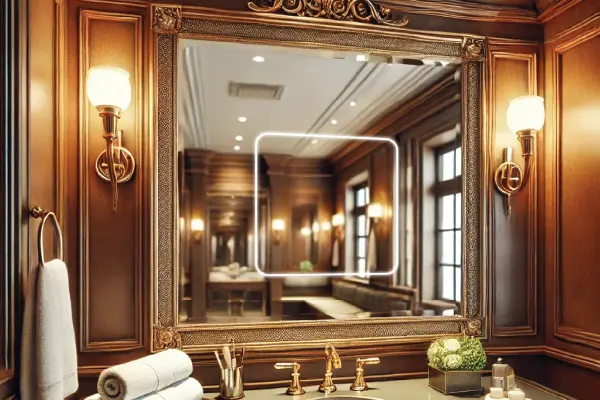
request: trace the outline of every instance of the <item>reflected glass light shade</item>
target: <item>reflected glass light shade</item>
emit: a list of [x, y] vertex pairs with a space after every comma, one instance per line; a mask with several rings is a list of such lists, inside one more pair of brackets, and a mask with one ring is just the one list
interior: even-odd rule
[[518, 97], [510, 101], [507, 111], [507, 123], [510, 130], [515, 133], [526, 130], [533, 130], [538, 131], [543, 127], [545, 120], [545, 116], [544, 101], [542, 97], [530, 95]]
[[368, 217], [373, 218], [381, 218], [383, 214], [383, 212], [382, 205], [378, 203], [370, 203], [367, 209], [367, 213]]
[[89, 69], [87, 79], [87, 95], [89, 100], [94, 107], [103, 106], [112, 106], [120, 108], [122, 112], [130, 106], [131, 98], [131, 85], [129, 79], [129, 74], [124, 70], [119, 68], [107, 66], [97, 66]]
[[332, 225], [335, 227], [340, 226], [344, 224], [344, 218], [343, 214], [339, 213], [332, 216]]
[[320, 226], [318, 222], [316, 220], [314, 223], [313, 221], [312, 228], [312, 232], [318, 233], [320, 230]]
[[198, 218], [199, 219], [193, 219], [191, 222], [191, 230], [194, 232], [200, 232], [204, 231], [205, 225], [204, 227], [204, 222], [203, 220]]
[[285, 223], [283, 219], [276, 219], [272, 220], [272, 230], [275, 231], [283, 231], [285, 228]]
[[300, 231], [301, 235], [307, 237], [305, 236], [309, 236], [311, 233], [311, 229], [307, 227], [302, 227]]
[[331, 223], [330, 223], [326, 221], [321, 223], [321, 229], [324, 231], [330, 231], [331, 229]]

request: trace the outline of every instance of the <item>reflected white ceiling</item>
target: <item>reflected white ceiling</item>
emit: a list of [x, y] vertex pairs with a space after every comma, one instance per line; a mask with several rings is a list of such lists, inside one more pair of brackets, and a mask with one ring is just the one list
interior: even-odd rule
[[[240, 145], [239, 153], [252, 153], [255, 137], [263, 132], [320, 133], [351, 135], [361, 135], [371, 123], [452, 71], [441, 66], [396, 64], [356, 61], [356, 54], [307, 49], [189, 40], [181, 40], [178, 79], [178, 120], [180, 148], [203, 148], [227, 153], [234, 152], [234, 145]], [[303, 157], [325, 157], [342, 144], [341, 140], [319, 140], [269, 137], [260, 141], [260, 152], [287, 154]], [[233, 97], [229, 94], [229, 82], [256, 84], [282, 85], [283, 89], [280, 100]], [[253, 61], [254, 56], [262, 56], [265, 61], [260, 63]], [[240, 116], [248, 119], [243, 124], [237, 120]], [[237, 135], [244, 136], [241, 142], [234, 140]]]

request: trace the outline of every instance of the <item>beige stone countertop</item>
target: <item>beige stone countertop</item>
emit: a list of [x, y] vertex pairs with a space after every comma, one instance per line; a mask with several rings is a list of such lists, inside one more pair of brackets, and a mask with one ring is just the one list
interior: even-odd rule
[[[326, 399], [337, 400], [337, 398], [350, 400], [354, 398], [365, 400], [442, 400], [462, 398], [479, 399], [485, 399], [485, 394], [489, 392], [488, 388], [490, 379], [488, 377], [483, 379], [484, 391], [482, 395], [462, 395], [458, 397], [443, 394], [428, 386], [428, 379], [417, 379], [379, 382], [368, 382], [370, 390], [363, 392], [349, 391], [350, 384], [339, 384], [336, 392], [328, 394], [317, 392], [317, 386], [304, 387], [307, 393], [301, 396], [289, 396], [285, 394], [286, 387], [260, 390], [246, 390], [244, 400], [257, 400], [284, 399], [295, 400]], [[527, 398], [533, 400], [545, 400], [570, 399], [567, 397], [560, 397], [540, 389], [519, 381], [519, 385], [525, 393]], [[217, 394], [206, 394], [204, 399], [214, 399]]]

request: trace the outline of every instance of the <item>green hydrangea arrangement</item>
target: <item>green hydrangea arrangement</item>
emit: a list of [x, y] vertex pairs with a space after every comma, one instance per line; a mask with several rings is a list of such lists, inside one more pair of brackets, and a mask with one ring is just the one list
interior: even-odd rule
[[480, 341], [478, 338], [464, 337], [466, 338], [451, 338], [439, 339], [431, 343], [428, 349], [427, 354], [430, 366], [445, 371], [478, 371], [483, 369], [486, 364], [486, 354]]

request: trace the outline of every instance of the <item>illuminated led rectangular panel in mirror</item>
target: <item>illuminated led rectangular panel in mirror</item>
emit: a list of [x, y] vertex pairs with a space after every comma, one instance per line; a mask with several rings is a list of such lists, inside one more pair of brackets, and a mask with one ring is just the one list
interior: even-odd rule
[[[261, 159], [266, 159], [267, 167], [277, 165], [272, 175], [272, 184], [281, 185], [280, 194], [287, 193], [288, 199], [284, 197], [274, 200], [282, 205], [276, 212], [271, 214], [271, 234], [274, 238], [273, 245], [287, 247], [288, 260], [279, 265], [288, 265], [288, 268], [276, 268], [276, 263], [269, 266], [261, 259], [259, 251], [263, 238], [258, 237], [254, 242], [254, 263], [257, 272], [265, 277], [305, 278], [312, 277], [355, 277], [361, 279], [395, 274], [399, 266], [399, 248], [391, 245], [391, 258], [378, 255], [377, 238], [384, 232], [391, 243], [399, 242], [399, 147], [394, 139], [378, 137], [288, 132], [263, 132], [256, 137], [254, 144], [254, 231], [259, 231], [261, 221], [265, 221], [267, 211], [260, 207], [260, 183], [263, 172]], [[327, 153], [353, 144], [357, 146], [366, 145], [386, 160], [378, 170], [367, 165], [348, 179], [341, 177], [334, 179], [334, 171], [326, 160], [315, 158], [314, 154]], [[373, 183], [378, 176], [387, 183], [378, 192], [372, 193]], [[342, 199], [336, 204], [335, 197], [328, 193], [334, 188], [342, 191]], [[390, 261], [381, 266], [377, 263], [384, 258]], [[384, 225], [383, 229], [377, 229], [377, 225]], [[291, 204], [291, 214], [287, 208]]]
[[462, 191], [461, 78], [459, 65], [436, 60], [419, 60], [381, 54], [362, 54], [340, 51], [181, 39], [178, 52], [177, 95], [179, 162], [178, 198], [180, 223], [179, 323], [238, 323], [460, 314], [462, 293]]

